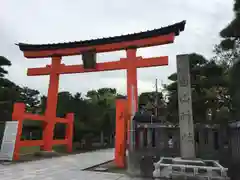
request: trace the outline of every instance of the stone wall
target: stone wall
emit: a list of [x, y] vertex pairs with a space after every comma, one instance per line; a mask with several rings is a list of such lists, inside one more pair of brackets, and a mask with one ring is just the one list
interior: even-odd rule
[[[180, 156], [180, 135], [179, 128], [157, 128], [154, 130], [156, 131], [151, 133], [152, 129], [147, 129], [148, 133], [144, 133], [143, 129], [138, 129], [139, 133], [139, 145], [137, 146], [135, 151], [143, 153], [142, 154], [142, 155], [146, 154], [154, 156], [158, 155], [163, 156]], [[197, 157], [207, 158], [211, 158], [215, 159], [218, 158], [220, 152], [222, 151], [223, 147], [224, 141], [221, 135], [220, 129], [208, 128], [195, 128], [195, 133], [198, 133], [198, 135], [195, 134], [195, 143], [196, 153]], [[168, 148], [168, 142], [171, 135], [173, 142], [173, 148]], [[151, 141], [155, 140], [155, 144]], [[152, 136], [156, 137], [153, 139]], [[146, 137], [143, 136], [148, 136]]]

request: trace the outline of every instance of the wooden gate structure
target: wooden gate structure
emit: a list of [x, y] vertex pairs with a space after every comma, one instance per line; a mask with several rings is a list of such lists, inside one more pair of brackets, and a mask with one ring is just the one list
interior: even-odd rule
[[[162, 45], [172, 43], [174, 42], [175, 36], [179, 35], [181, 31], [184, 31], [185, 25], [185, 21], [183, 21], [172, 25], [148, 31], [126, 35], [97, 39], [75, 42], [52, 44], [41, 44], [37, 45], [21, 43], [17, 44], [26, 58], [45, 58], [49, 57], [52, 59], [51, 64], [45, 67], [31, 68], [27, 69], [27, 75], [30, 76], [50, 75], [46, 112], [43, 116], [28, 114], [24, 114], [24, 104], [15, 104], [12, 119], [20, 121], [18, 131], [15, 149], [14, 158], [18, 159], [19, 148], [22, 146], [42, 145], [44, 150], [51, 151], [53, 144], [68, 144], [68, 151], [71, 151], [72, 145], [73, 125], [73, 114], [69, 114], [66, 118], [60, 118], [56, 117], [57, 99], [60, 74], [68, 74], [85, 73], [118, 70], [127, 70], [127, 113], [131, 113], [132, 103], [132, 95], [131, 88], [134, 87], [134, 97], [138, 97], [137, 86], [137, 68], [160, 66], [168, 65], [168, 56], [145, 58], [136, 56], [137, 48], [139, 48]], [[39, 120], [44, 121], [43, 140], [37, 141], [20, 141], [21, 133], [22, 123], [25, 118], [29, 120]], [[98, 63], [96, 61], [96, 54], [106, 52], [117, 51], [120, 50], [126, 50], [126, 58], [123, 58], [117, 61]], [[54, 127], [57, 122], [66, 123], [68, 124], [66, 139], [58, 141], [53, 140]], [[75, 65], [66, 65], [60, 62], [63, 56], [82, 55], [83, 65], [79, 64]], [[116, 135], [117, 143], [115, 150], [118, 157], [122, 159], [125, 154], [125, 151], [121, 151], [120, 145], [126, 143], [126, 139], [121, 134], [124, 130], [119, 130]], [[138, 107], [137, 98], [134, 98], [135, 107]], [[117, 116], [115, 121], [120, 122], [119, 117]], [[127, 121], [128, 129], [130, 120], [128, 117]], [[124, 128], [124, 126], [118, 126], [115, 128]]]

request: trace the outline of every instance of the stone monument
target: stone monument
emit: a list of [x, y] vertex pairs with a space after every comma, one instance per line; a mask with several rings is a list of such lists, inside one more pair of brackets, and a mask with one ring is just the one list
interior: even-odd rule
[[177, 55], [177, 69], [178, 91], [179, 119], [180, 137], [180, 151], [181, 157], [161, 157], [160, 161], [153, 164], [155, 169], [153, 173], [153, 177], [157, 179], [165, 178], [178, 179], [181, 177], [185, 178], [202, 179], [229, 179], [227, 175], [227, 169], [220, 165], [217, 161], [213, 160], [207, 160], [197, 159], [195, 153], [194, 125], [193, 121], [192, 106], [191, 92], [190, 71], [190, 63], [188, 55]]
[[194, 135], [194, 128], [193, 123], [192, 108], [191, 87], [189, 68], [189, 60], [187, 55], [178, 55], [177, 58], [177, 71], [178, 93], [178, 109], [179, 115], [180, 137], [180, 143], [181, 157], [184, 159], [191, 159], [195, 158], [195, 154]]

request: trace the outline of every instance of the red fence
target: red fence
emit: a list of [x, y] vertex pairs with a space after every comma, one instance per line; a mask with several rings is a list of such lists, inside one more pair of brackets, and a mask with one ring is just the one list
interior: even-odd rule
[[[66, 144], [67, 148], [67, 152], [71, 152], [72, 150], [73, 125], [74, 118], [74, 114], [72, 113], [67, 114], [66, 118], [61, 118], [57, 117], [50, 119], [45, 115], [41, 115], [26, 113], [25, 110], [25, 104], [23, 103], [15, 103], [14, 106], [12, 117], [13, 120], [19, 122], [15, 146], [14, 155], [13, 159], [18, 161], [19, 157], [19, 152], [21, 147], [32, 146], [42, 146], [44, 151], [45, 150], [47, 151], [52, 150], [52, 145], [59, 145]], [[54, 133], [50, 132], [46, 134], [48, 135], [44, 136], [42, 140], [21, 140], [23, 121], [27, 119], [28, 120], [42, 121], [46, 124], [45, 125], [44, 131], [54, 130], [54, 127], [56, 123], [64, 123], [67, 125], [65, 139], [59, 140], [54, 140], [52, 134]]]

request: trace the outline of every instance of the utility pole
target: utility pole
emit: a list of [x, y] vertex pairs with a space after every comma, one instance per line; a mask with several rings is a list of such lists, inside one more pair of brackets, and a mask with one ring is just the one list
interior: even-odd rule
[[134, 116], [136, 112], [135, 98], [138, 98], [134, 96], [134, 86], [132, 86], [132, 99], [131, 116], [130, 120], [129, 135], [130, 135], [129, 138], [128, 149], [127, 166], [127, 170], [129, 174], [134, 176], [139, 175], [140, 175], [140, 168], [136, 168], [136, 162], [134, 154], [133, 156], [135, 149], [135, 120], [133, 120]]
[[158, 114], [158, 79], [156, 79], [155, 82], [155, 115], [157, 118]]

